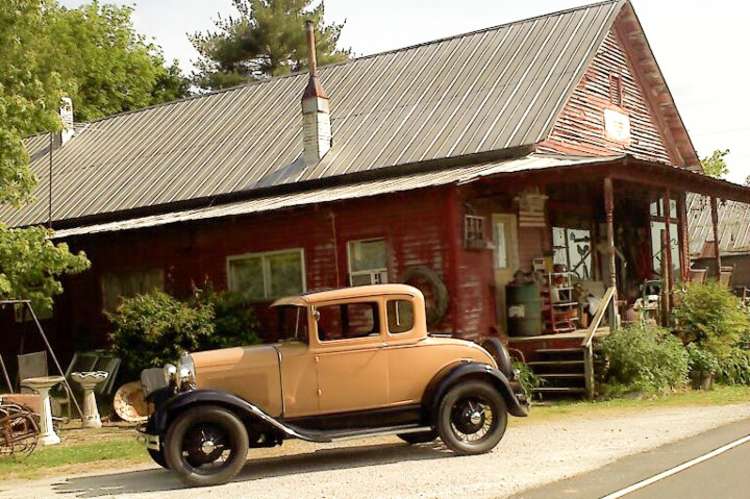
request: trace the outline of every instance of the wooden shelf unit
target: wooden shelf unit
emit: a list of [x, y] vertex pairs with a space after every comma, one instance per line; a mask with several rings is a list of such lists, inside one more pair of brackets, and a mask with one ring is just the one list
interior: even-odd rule
[[579, 304], [574, 298], [574, 288], [572, 284], [574, 273], [570, 272], [552, 272], [545, 275], [545, 284], [541, 291], [543, 302], [543, 313], [546, 332], [554, 334], [570, 332], [578, 329], [579, 313]]

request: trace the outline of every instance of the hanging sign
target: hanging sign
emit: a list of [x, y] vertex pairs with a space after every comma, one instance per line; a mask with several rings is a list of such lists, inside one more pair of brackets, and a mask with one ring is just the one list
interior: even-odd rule
[[607, 139], [624, 144], [628, 144], [631, 138], [630, 121], [629, 116], [618, 110], [609, 108], [604, 110], [605, 133]]

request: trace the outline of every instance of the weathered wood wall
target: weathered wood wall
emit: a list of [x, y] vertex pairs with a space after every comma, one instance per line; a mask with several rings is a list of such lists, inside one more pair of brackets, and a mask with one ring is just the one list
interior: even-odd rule
[[[611, 31], [555, 124], [548, 140], [538, 145], [541, 151], [567, 154], [603, 156], [624, 153], [628, 153], [644, 159], [673, 163], [650, 107], [644, 95], [644, 91], [622, 44], [615, 33]], [[608, 140], [605, 133], [604, 110], [610, 108], [619, 110], [630, 116], [631, 140], [626, 144]], [[620, 76], [622, 84], [622, 108], [613, 104], [610, 95], [610, 78], [612, 74]]]

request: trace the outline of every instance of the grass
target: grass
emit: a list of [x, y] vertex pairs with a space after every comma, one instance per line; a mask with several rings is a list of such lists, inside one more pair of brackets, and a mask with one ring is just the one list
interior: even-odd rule
[[16, 457], [6, 456], [0, 457], [0, 480], [11, 479], [30, 479], [48, 475], [89, 471], [94, 466], [98, 468], [141, 463], [150, 461], [143, 444], [135, 440], [135, 431], [113, 433], [105, 430], [78, 430], [62, 430], [60, 434], [63, 441], [60, 445], [47, 447], [38, 446], [33, 454], [27, 457]]
[[[107, 427], [97, 430], [71, 428], [62, 430], [61, 435], [63, 443], [57, 446], [45, 447], [39, 446], [31, 456], [23, 458], [0, 457], [0, 480], [38, 478], [44, 476], [89, 472], [95, 469], [111, 470], [118, 467], [151, 462], [142, 443], [138, 442], [132, 429]], [[686, 391], [666, 396], [643, 399], [618, 399], [592, 402], [578, 401], [563, 401], [550, 405], [533, 407], [529, 418], [512, 418], [508, 421], [513, 425], [523, 425], [570, 417], [594, 417], [598, 415], [619, 414], [653, 408], [689, 406], [705, 406], [726, 405], [750, 402], [750, 386], [717, 386], [710, 392]]]
[[621, 413], [631, 411], [641, 411], [645, 409], [687, 406], [715, 406], [737, 404], [750, 402], [750, 386], [725, 386], [717, 385], [712, 391], [697, 391], [689, 390], [667, 395], [644, 398], [624, 398], [601, 401], [562, 401], [549, 405], [533, 406], [529, 418], [521, 419], [513, 418], [508, 421], [518, 424], [526, 424], [563, 417], [576, 417], [610, 413]]

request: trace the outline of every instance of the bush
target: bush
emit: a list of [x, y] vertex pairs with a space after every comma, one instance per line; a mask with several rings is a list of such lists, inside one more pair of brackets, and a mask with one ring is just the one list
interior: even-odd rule
[[695, 342], [701, 347], [721, 358], [728, 354], [737, 344], [747, 337], [750, 327], [750, 316], [740, 300], [725, 287], [714, 281], [706, 283], [695, 283], [689, 285], [678, 293], [673, 315], [679, 330], [687, 343]]
[[115, 351], [122, 359], [126, 379], [136, 379], [144, 368], [161, 367], [166, 363], [175, 363], [183, 352], [207, 350], [258, 343], [258, 324], [252, 310], [241, 296], [228, 292], [215, 292], [209, 285], [202, 289], [196, 289], [192, 298], [187, 301], [180, 301], [161, 291], [156, 291], [124, 300], [115, 313], [108, 315], [114, 328], [111, 337]]
[[147, 294], [125, 299], [114, 314], [107, 314], [114, 328], [111, 338], [116, 353], [122, 358], [126, 379], [137, 378], [141, 370], [151, 367], [160, 367], [169, 362], [175, 362], [183, 352], [196, 350], [207, 341], [214, 331], [214, 314], [212, 306], [201, 306], [195, 307], [180, 301], [161, 291], [155, 291]]
[[522, 389], [528, 400], [531, 400], [534, 388], [541, 386], [543, 380], [535, 374], [528, 365], [522, 362], [513, 360], [513, 369], [519, 371], [518, 380]]
[[687, 346], [689, 371], [691, 374], [701, 375], [716, 374], [719, 368], [719, 362], [716, 356], [711, 352], [702, 348], [695, 343], [692, 343]]
[[748, 350], [737, 347], [731, 350], [723, 357], [719, 361], [716, 378], [719, 383], [734, 385], [750, 385], [750, 350]]
[[206, 283], [204, 289], [195, 289], [193, 303], [199, 307], [203, 306], [212, 307], [214, 314], [213, 324], [215, 332], [201, 345], [202, 349], [214, 349], [256, 344], [260, 341], [256, 333], [260, 327], [253, 310], [244, 297], [238, 293], [226, 291], [216, 292], [210, 283]]
[[605, 392], [660, 392], [680, 387], [686, 383], [688, 371], [688, 354], [680, 341], [668, 331], [654, 326], [638, 325], [616, 331], [603, 340], [601, 351], [607, 364], [605, 375]]

